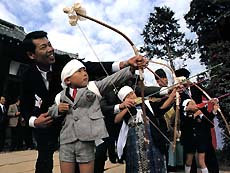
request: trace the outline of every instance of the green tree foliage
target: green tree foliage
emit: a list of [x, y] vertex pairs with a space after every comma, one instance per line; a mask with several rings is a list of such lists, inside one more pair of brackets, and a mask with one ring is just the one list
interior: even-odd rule
[[[227, 93], [230, 93], [230, 87], [229, 83], [230, 79], [230, 42], [226, 41], [222, 41], [224, 42], [214, 43], [209, 45], [208, 48], [209, 49], [208, 54], [210, 58], [209, 60], [209, 64], [213, 65], [221, 63], [223, 63], [221, 67], [222, 68], [216, 68], [211, 71], [211, 75], [217, 75], [217, 77], [213, 78], [210, 83], [208, 90], [216, 97], [221, 96]], [[224, 164], [230, 166], [230, 136], [228, 132], [227, 131], [226, 124], [225, 124], [220, 116], [218, 116], [218, 118], [220, 122], [220, 127], [222, 128], [225, 135], [223, 136], [225, 141], [223, 151], [222, 153], [224, 154], [222, 159]], [[230, 96], [220, 99], [220, 105], [224, 115], [229, 125], [230, 119]]]
[[[201, 54], [199, 59], [208, 67], [214, 66], [219, 63], [224, 63], [221, 67], [213, 69], [211, 72], [211, 75], [218, 75], [210, 81], [209, 92], [214, 93], [214, 96], [217, 97], [230, 92], [230, 87], [229, 83], [230, 77], [230, 38], [229, 34], [230, 20], [230, 0], [192, 0], [190, 7], [190, 11], [185, 15], [185, 19], [188, 24], [190, 29], [198, 35], [198, 40], [199, 50]], [[229, 125], [230, 119], [230, 100], [229, 96], [220, 100], [220, 105]], [[224, 160], [226, 164], [230, 165], [230, 142], [229, 137], [224, 136], [223, 160]], [[221, 123], [219, 127], [223, 128], [225, 134], [229, 135], [227, 132], [226, 127], [219, 115], [218, 117]]]
[[153, 13], [150, 13], [150, 18], [149, 16], [148, 22], [145, 26], [142, 35], [143, 36], [145, 45], [140, 50], [147, 53], [147, 57], [151, 59], [154, 57], [169, 61], [172, 68], [175, 69], [173, 61], [177, 58], [179, 58], [185, 61], [189, 58], [194, 59], [193, 54], [194, 55], [196, 51], [196, 47], [194, 41], [185, 38], [185, 34], [179, 31], [180, 27], [177, 20], [173, 17], [175, 13], [167, 7], [155, 7]]
[[230, 31], [228, 30], [227, 32], [225, 21], [225, 16], [229, 15], [230, 11], [230, 0], [192, 0], [191, 4], [190, 5], [190, 11], [185, 15], [185, 19], [191, 30], [191, 31], [196, 33], [198, 37], [198, 44], [200, 48], [201, 54], [201, 62], [206, 63], [204, 64], [209, 65], [207, 64], [209, 57], [206, 56], [207, 52], [207, 47], [205, 47], [211, 43], [215, 43], [219, 41], [222, 41], [229, 40], [229, 34], [226, 38], [226, 33]]

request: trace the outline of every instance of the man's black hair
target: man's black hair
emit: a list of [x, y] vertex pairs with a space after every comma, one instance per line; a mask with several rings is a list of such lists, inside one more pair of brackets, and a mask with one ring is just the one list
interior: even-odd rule
[[190, 73], [187, 69], [183, 68], [181, 68], [175, 71], [176, 78], [177, 77], [185, 76], [183, 77], [188, 78], [189, 78], [190, 74]]
[[25, 54], [27, 51], [32, 52], [34, 53], [35, 51], [35, 45], [33, 44], [33, 40], [35, 39], [44, 38], [44, 37], [48, 38], [47, 36], [47, 32], [43, 31], [35, 31], [31, 32], [27, 34], [22, 42], [22, 47]]
[[[164, 70], [161, 68], [156, 70], [155, 72], [158, 76], [155, 75], [155, 78], [156, 80], [159, 80], [159, 77], [161, 78], [167, 78], [167, 76]], [[159, 77], [158, 77], [159, 76]]]

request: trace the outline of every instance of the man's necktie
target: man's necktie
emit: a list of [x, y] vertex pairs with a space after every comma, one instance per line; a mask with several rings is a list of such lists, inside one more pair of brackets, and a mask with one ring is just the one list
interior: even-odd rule
[[75, 89], [77, 88], [73, 89], [72, 98], [75, 99], [77, 93], [77, 89]]
[[50, 70], [48, 73], [47, 71], [46, 78], [47, 76], [47, 81], [49, 81], [49, 83], [52, 79], [52, 72]]
[[48, 71], [50, 72], [47, 72], [46, 76], [47, 78], [47, 80], [49, 84], [48, 85], [48, 90], [51, 90], [52, 92], [53, 88], [57, 87], [55, 85], [55, 80], [56, 80], [53, 72], [52, 71]]

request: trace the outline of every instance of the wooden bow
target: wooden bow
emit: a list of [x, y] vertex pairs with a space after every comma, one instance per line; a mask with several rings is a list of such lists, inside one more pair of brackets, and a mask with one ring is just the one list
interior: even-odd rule
[[[139, 55], [139, 51], [138, 50], [132, 41], [123, 33], [117, 29], [103, 22], [86, 15], [85, 9], [81, 7], [80, 3], [76, 3], [70, 8], [64, 8], [64, 12], [68, 14], [69, 15], [70, 23], [72, 26], [76, 25], [78, 19], [81, 20], [85, 18], [97, 23], [119, 34], [130, 44], [133, 50], [135, 55], [137, 56]], [[142, 103], [143, 119], [145, 127], [145, 140], [148, 144], [149, 140], [149, 138], [147, 134], [148, 134], [147, 125], [146, 111], [144, 101], [144, 86], [143, 79], [144, 81], [143, 74], [143, 69], [140, 69], [139, 67], [139, 71], [141, 86], [141, 91]], [[106, 69], [104, 68], [103, 68], [104, 70]], [[102, 63], [101, 65], [103, 66]]]
[[[220, 114], [225, 124], [229, 135], [230, 135], [230, 128], [225, 117], [222, 112], [220, 108], [219, 107], [218, 111]], [[207, 92], [200, 87], [196, 84], [194, 82], [194, 86], [198, 88], [208, 99], [209, 100], [211, 100], [212, 99]]]
[[[177, 133], [178, 129], [177, 128], [180, 116], [180, 105], [179, 107], [180, 101], [180, 96], [178, 92], [176, 92], [176, 113], [174, 125], [174, 129], [173, 142], [173, 152], [175, 151], [177, 138]], [[175, 74], [175, 71], [169, 66], [165, 64], [151, 60], [148, 62], [150, 62], [161, 65], [166, 67], [171, 71], [173, 78], [173, 84], [178, 83], [179, 83], [179, 80], [178, 82]], [[147, 69], [159, 78], [160, 78], [159, 76], [148, 67], [147, 68]]]
[[[220, 114], [224, 122], [228, 132], [229, 137], [230, 135], [230, 128], [227, 121], [220, 108], [219, 107], [218, 111]], [[212, 99], [206, 91], [200, 87], [195, 83], [192, 84], [201, 91], [207, 98], [207, 99], [211, 100]], [[212, 69], [216, 68], [223, 65], [223, 63], [219, 63], [221, 64], [218, 64], [208, 69], [203, 72], [199, 73], [198, 75], [211, 70]], [[193, 78], [194, 76], [198, 76], [196, 75], [193, 76], [189, 78]]]

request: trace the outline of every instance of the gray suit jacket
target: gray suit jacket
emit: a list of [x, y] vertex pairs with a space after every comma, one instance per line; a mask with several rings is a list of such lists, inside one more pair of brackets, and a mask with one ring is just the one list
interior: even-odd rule
[[[103, 118], [104, 118], [100, 107], [100, 103], [101, 97], [99, 94], [103, 95], [107, 87], [111, 86], [113, 82], [115, 85], [123, 83], [127, 80], [132, 77], [133, 74], [130, 72], [130, 68], [124, 68], [116, 73], [103, 79], [99, 81], [95, 81], [95, 85], [99, 92], [93, 92], [88, 85], [88, 87], [78, 89], [77, 95], [73, 103], [67, 95], [66, 89], [60, 93], [61, 97], [60, 98], [61, 102], [65, 102], [70, 104], [70, 109], [65, 115], [66, 116], [61, 130], [60, 137], [60, 143], [63, 144], [74, 142], [78, 139], [82, 141], [92, 141], [104, 138], [108, 136], [108, 135]], [[58, 105], [56, 104], [49, 108], [49, 115], [55, 118], [63, 115], [58, 113]]]
[[16, 127], [18, 123], [19, 117], [20, 116], [15, 116], [16, 112], [18, 112], [18, 109], [16, 104], [12, 104], [9, 106], [8, 113], [9, 118], [9, 122], [8, 126], [11, 127]]

